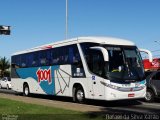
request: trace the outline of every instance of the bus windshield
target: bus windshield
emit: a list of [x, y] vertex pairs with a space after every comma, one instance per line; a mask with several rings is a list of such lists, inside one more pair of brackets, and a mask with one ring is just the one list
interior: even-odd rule
[[[81, 45], [84, 55], [88, 68], [88, 70], [92, 73], [96, 75], [113, 81], [126, 82], [136, 81], [144, 79], [144, 71], [141, 57], [139, 51], [136, 46], [129, 46], [111, 45], [103, 45], [91, 43], [82, 43]], [[109, 61], [104, 62], [104, 56], [100, 50], [94, 50], [89, 48], [96, 46], [97, 47], [97, 46], [105, 48], [108, 52]]]
[[109, 79], [114, 80], [118, 80], [116, 79], [128, 81], [135, 80], [142, 80], [144, 76], [144, 73], [142, 61], [140, 54], [137, 48], [132, 46], [133, 47], [128, 47], [122, 46], [124, 47], [111, 46], [109, 47], [107, 46], [105, 47], [108, 52], [109, 56], [108, 69], [106, 72], [106, 75]]

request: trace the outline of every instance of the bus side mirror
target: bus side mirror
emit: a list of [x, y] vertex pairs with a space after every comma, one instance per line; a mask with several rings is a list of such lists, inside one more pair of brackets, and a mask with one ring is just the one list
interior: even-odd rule
[[139, 49], [140, 52], [143, 52], [148, 54], [149, 60], [151, 63], [153, 61], [153, 57], [151, 51], [150, 51], [146, 49]]
[[97, 50], [101, 51], [103, 55], [104, 61], [106, 61], [104, 62], [109, 61], [109, 57], [108, 52], [105, 48], [98, 46], [93, 46], [95, 47], [90, 47], [90, 49]]

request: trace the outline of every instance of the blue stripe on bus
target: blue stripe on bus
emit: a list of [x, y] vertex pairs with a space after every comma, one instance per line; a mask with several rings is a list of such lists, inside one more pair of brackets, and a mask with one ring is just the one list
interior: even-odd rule
[[[55, 93], [55, 84], [54, 71], [59, 69], [59, 66], [42, 66], [44, 67], [40, 67], [24, 68], [20, 68], [16, 69], [16, 71], [20, 78], [25, 79], [30, 77], [34, 79], [36, 82], [37, 80], [37, 84], [41, 85], [40, 86], [46, 94], [54, 95]], [[50, 84], [48, 80], [43, 80], [38, 83], [38, 79], [37, 72], [39, 70], [43, 70], [41, 71], [46, 70], [52, 69], [51, 70], [51, 82]]]

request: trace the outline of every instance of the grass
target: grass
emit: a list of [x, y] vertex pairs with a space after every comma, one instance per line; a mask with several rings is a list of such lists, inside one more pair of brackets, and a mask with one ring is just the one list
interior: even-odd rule
[[[86, 113], [74, 111], [61, 109], [60, 108], [56, 108], [39, 105], [30, 104], [22, 102], [20, 102], [12, 100], [1, 98], [0, 99], [0, 120], [4, 118], [5, 117], [9, 118], [13, 118], [14, 120], [49, 120], [86, 120], [91, 119], [96, 120], [100, 120], [105, 119], [101, 116], [103, 115], [96, 116], [98, 115], [91, 115]], [[18, 119], [16, 118], [17, 116], [18, 118]]]

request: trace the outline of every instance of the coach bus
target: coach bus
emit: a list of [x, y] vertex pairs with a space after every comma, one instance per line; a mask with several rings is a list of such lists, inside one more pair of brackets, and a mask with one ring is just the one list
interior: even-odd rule
[[108, 100], [109, 101], [113, 100], [128, 99], [135, 99], [144, 98], [146, 93], [146, 82], [144, 78], [144, 70], [140, 52], [134, 43], [130, 41], [116, 38], [104, 37], [78, 37], [80, 38], [71, 39], [60, 42], [57, 42], [45, 45], [22, 51], [16, 53], [12, 55], [11, 61], [12, 65], [11, 70], [11, 75], [12, 89], [18, 93], [22, 93], [26, 96], [32, 93], [35, 94], [42, 94], [60, 96], [64, 96], [73, 97], [73, 100], [77, 102], [82, 102], [86, 99]]

